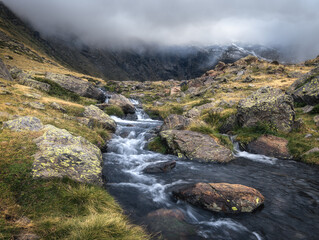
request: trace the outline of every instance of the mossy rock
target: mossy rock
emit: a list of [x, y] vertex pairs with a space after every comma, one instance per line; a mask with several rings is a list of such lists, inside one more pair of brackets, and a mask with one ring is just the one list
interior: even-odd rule
[[37, 178], [50, 178], [57, 177], [59, 178], [68, 177], [76, 181], [97, 184], [102, 184], [102, 169], [101, 165], [102, 161], [102, 155], [100, 149], [82, 137], [75, 137], [66, 130], [57, 128], [51, 125], [47, 125], [45, 129], [44, 135], [36, 139], [35, 141], [39, 150], [35, 155], [35, 159], [33, 165], [33, 176]]

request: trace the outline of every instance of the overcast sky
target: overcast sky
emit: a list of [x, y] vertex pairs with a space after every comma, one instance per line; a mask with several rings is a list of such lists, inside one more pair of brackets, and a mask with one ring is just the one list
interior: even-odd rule
[[286, 47], [304, 58], [316, 57], [319, 53], [319, 0], [4, 0], [5, 4], [21, 17], [29, 22], [45, 36], [75, 36], [85, 43], [94, 46], [102, 47], [107, 46], [129, 46], [137, 42], [155, 43], [165, 45], [201, 45], [224, 44], [235, 42], [261, 44], [269, 46], [278, 45]]

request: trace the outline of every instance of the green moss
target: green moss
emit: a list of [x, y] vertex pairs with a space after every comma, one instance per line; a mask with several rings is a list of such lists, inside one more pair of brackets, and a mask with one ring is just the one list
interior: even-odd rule
[[37, 77], [32, 78], [37, 81], [43, 82], [49, 84], [51, 87], [50, 91], [48, 93], [49, 95], [61, 98], [67, 100], [75, 102], [79, 102], [81, 99], [81, 97], [77, 94], [63, 88], [58, 84], [51, 80], [45, 78]]
[[232, 150], [233, 149], [233, 145], [231, 141], [228, 136], [223, 135], [217, 132], [213, 127], [204, 125], [198, 125], [194, 126], [191, 126], [190, 130], [193, 131], [198, 132], [209, 135], [214, 138], [217, 139], [220, 144]]
[[235, 135], [237, 135], [236, 140], [242, 143], [243, 144], [247, 144], [255, 140], [262, 135], [264, 135], [266, 134], [278, 136], [279, 135], [277, 130], [275, 126], [269, 123], [258, 122], [256, 126], [252, 127], [246, 127], [242, 128], [238, 127], [235, 131]]
[[113, 115], [121, 118], [122, 117], [125, 115], [123, 111], [120, 107], [112, 105], [107, 107], [104, 110], [104, 112], [111, 116]]
[[315, 105], [313, 109], [312, 109], [310, 113], [313, 114], [319, 114], [319, 104]]
[[161, 115], [159, 110], [155, 109], [144, 109], [148, 116], [152, 119], [162, 119]]
[[183, 92], [187, 91], [189, 87], [187, 86], [189, 85], [185, 84], [181, 86], [181, 91]]
[[294, 107], [297, 108], [305, 107], [307, 104], [304, 102], [294, 102]]
[[156, 137], [150, 142], [149, 141], [148, 148], [148, 149], [152, 151], [157, 152], [164, 154], [168, 153], [168, 149], [166, 145], [165, 141], [164, 141], [158, 136]]

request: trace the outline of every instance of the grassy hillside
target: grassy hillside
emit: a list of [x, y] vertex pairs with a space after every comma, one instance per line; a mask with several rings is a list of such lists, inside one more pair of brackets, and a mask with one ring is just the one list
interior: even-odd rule
[[[81, 184], [68, 179], [37, 180], [33, 179], [31, 171], [34, 153], [38, 150], [33, 140], [42, 135], [42, 132], [25, 132], [19, 133], [1, 129], [3, 122], [11, 119], [15, 116], [36, 116], [45, 124], [51, 124], [57, 127], [66, 129], [75, 136], [81, 136], [100, 147], [104, 145], [105, 141], [111, 137], [111, 133], [100, 127], [89, 128], [76, 120], [82, 113], [85, 105], [96, 104], [95, 100], [80, 97], [70, 98], [72, 94], [65, 91], [60, 92], [55, 88], [48, 93], [2, 79], [0, 79], [0, 183], [0, 239], [13, 239], [27, 237], [31, 238], [37, 236], [43, 239], [150, 239], [142, 228], [131, 224], [116, 201], [109, 195], [105, 189], [97, 186]], [[52, 72], [76, 76], [95, 83], [105, 81], [72, 70], [66, 66], [60, 65], [58, 61], [50, 55], [50, 51], [55, 51], [26, 26], [0, 4], [0, 57], [6, 65], [16, 67], [31, 75], [35, 79], [44, 78], [45, 72]], [[45, 105], [45, 110], [35, 109], [25, 103], [38, 102]], [[56, 102], [67, 111], [64, 113], [51, 107], [51, 102]]]

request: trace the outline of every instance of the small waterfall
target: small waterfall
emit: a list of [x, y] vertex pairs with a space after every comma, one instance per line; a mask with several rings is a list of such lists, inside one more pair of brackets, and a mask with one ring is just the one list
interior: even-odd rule
[[[288, 239], [292, 239], [291, 236], [301, 236], [301, 239], [314, 239], [315, 231], [319, 234], [317, 229], [313, 227], [319, 224], [317, 207], [319, 202], [318, 188], [319, 184], [318, 174], [318, 168], [291, 161], [277, 159], [241, 151], [237, 142], [231, 137], [234, 144], [234, 153], [237, 158], [228, 164], [205, 164], [192, 161], [183, 161], [172, 155], [165, 155], [147, 150], [147, 143], [149, 139], [155, 136], [154, 131], [163, 122], [150, 119], [143, 110], [138, 100], [130, 99], [136, 109], [137, 120], [122, 119], [112, 116], [117, 123], [117, 130], [108, 145], [108, 152], [103, 155], [104, 163], [103, 174], [107, 181], [106, 187], [135, 222], [145, 226], [150, 226], [148, 214], [160, 209], [169, 209], [181, 211], [185, 217], [188, 226], [194, 227], [196, 236], [190, 236], [172, 227], [176, 233], [175, 237], [165, 235], [165, 229], [150, 229], [155, 233], [162, 231], [164, 239], [196, 239], [237, 240]], [[215, 214], [193, 206], [182, 201], [174, 201], [171, 196], [172, 190], [183, 185], [197, 182], [222, 182], [243, 184], [260, 190], [266, 199], [265, 207], [261, 211], [245, 215], [231, 215]], [[152, 164], [164, 161], [176, 161], [176, 167], [170, 172], [162, 174], [145, 174], [142, 169]], [[161, 226], [160, 222], [155, 226]]]
[[236, 136], [230, 136], [230, 138], [233, 144], [234, 148], [234, 155], [239, 158], [244, 158], [249, 159], [253, 161], [260, 162], [268, 164], [274, 164], [276, 163], [278, 159], [259, 154], [255, 154], [240, 150], [240, 148], [239, 144], [235, 139]]

